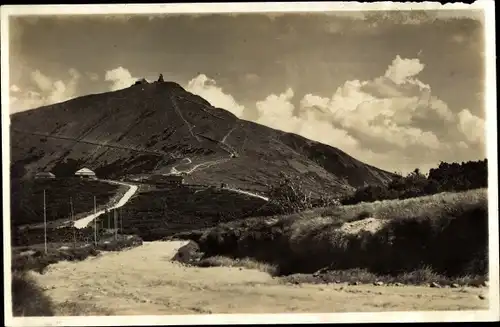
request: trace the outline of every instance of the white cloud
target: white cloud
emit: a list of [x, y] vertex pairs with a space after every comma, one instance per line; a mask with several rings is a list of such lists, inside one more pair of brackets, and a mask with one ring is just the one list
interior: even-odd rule
[[126, 69], [121, 66], [111, 70], [105, 72], [105, 80], [112, 83], [110, 90], [114, 91], [126, 88], [132, 86], [138, 79], [137, 77], [133, 77], [131, 73]]
[[186, 90], [199, 96], [210, 102], [213, 106], [225, 109], [229, 111], [238, 117], [242, 117], [245, 107], [237, 103], [235, 99], [231, 95], [224, 93], [221, 87], [217, 86], [216, 81], [207, 77], [205, 74], [199, 74], [198, 76], [189, 81], [187, 87], [186, 85]]
[[424, 69], [425, 65], [421, 63], [419, 59], [403, 59], [398, 55], [393, 61], [386, 71], [384, 75], [395, 83], [399, 85], [405, 82], [415, 82], [415, 80], [411, 80], [410, 78], [418, 74]]
[[10, 97], [10, 112], [17, 112], [35, 108], [42, 106], [66, 101], [75, 97], [78, 82], [80, 78], [79, 72], [71, 67], [67, 73], [71, 76], [66, 82], [61, 80], [54, 80], [44, 74], [39, 70], [37, 70], [31, 73], [30, 77], [37, 90], [28, 89], [25, 91], [20, 87], [16, 85], [11, 86], [10, 91], [16, 95]]
[[[334, 127], [328, 120], [324, 120], [320, 111], [319, 115], [313, 111], [302, 112], [297, 115], [294, 115], [295, 107], [292, 102], [294, 95], [293, 89], [289, 88], [286, 91], [278, 95], [274, 94], [268, 96], [265, 100], [257, 102], [256, 106], [259, 116], [256, 122], [267, 126], [287, 132], [298, 134], [312, 140], [339, 147], [347, 148], [356, 146], [357, 140], [355, 139], [344, 130]], [[321, 105], [325, 102], [321, 97], [311, 95], [302, 99], [302, 102], [308, 102]]]
[[289, 87], [284, 93], [278, 95], [272, 94], [265, 99], [256, 103], [256, 107], [259, 114], [258, 123], [277, 129], [279, 129], [288, 132], [294, 132], [298, 126], [299, 120], [293, 116], [294, 105], [290, 102], [294, 95], [294, 91]]
[[21, 91], [19, 87], [18, 86], [14, 84], [15, 85], [11, 85], [10, 90], [10, 92], [17, 93]]
[[475, 143], [484, 144], [484, 139], [486, 130], [485, 129], [485, 121], [481, 118], [474, 115], [467, 109], [463, 109], [458, 115], [459, 122], [459, 126], [460, 130], [468, 141], [473, 144]]
[[[463, 151], [469, 148], [468, 144], [480, 144], [484, 142], [484, 120], [464, 110], [457, 115], [453, 113], [445, 102], [432, 95], [431, 88], [416, 77], [425, 67], [418, 59], [404, 59], [397, 55], [383, 76], [370, 81], [349, 80], [336, 90], [330, 98], [312, 94], [305, 95], [300, 103], [300, 116], [313, 115], [322, 123], [328, 122], [352, 137], [354, 141], [338, 145], [332, 144], [368, 163], [375, 164], [374, 159], [382, 168], [398, 166], [404, 171], [411, 162], [415, 166], [431, 166], [441, 160], [455, 160], [451, 158], [457, 150]], [[324, 143], [331, 144], [328, 136], [319, 128], [309, 128], [308, 137]], [[399, 163], [391, 163], [396, 157]], [[314, 122], [316, 127], [321, 123]], [[449, 155], [450, 159], [442, 157]]]
[[50, 91], [53, 86], [53, 81], [38, 70], [35, 71], [31, 73], [31, 78], [38, 88], [43, 91]]

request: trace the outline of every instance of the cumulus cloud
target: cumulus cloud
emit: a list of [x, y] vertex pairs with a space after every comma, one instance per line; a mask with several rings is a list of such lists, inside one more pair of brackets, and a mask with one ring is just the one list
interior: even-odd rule
[[214, 106], [225, 109], [229, 111], [238, 117], [242, 116], [245, 108], [241, 105], [230, 95], [225, 93], [222, 88], [218, 86], [215, 80], [209, 78], [204, 74], [199, 74], [198, 76], [189, 81], [187, 87], [186, 85], [186, 90], [190, 92], [200, 96], [209, 102]]
[[425, 65], [421, 63], [419, 59], [403, 59], [398, 55], [393, 61], [386, 71], [384, 75], [395, 83], [400, 85], [406, 82], [413, 83], [417, 83], [417, 80], [410, 79], [417, 75], [424, 69]]
[[[256, 122], [269, 127], [292, 133], [298, 134], [310, 139], [334, 146], [347, 148], [355, 146], [358, 142], [344, 130], [337, 128], [322, 116], [320, 110], [319, 115], [313, 111], [302, 112], [298, 115], [295, 114], [295, 107], [292, 102], [294, 95], [293, 89], [289, 88], [286, 91], [278, 95], [272, 94], [265, 99], [256, 103], [256, 107], [260, 117], [256, 121]], [[307, 99], [303, 99], [302, 102], [307, 101], [314, 103], [323, 104], [323, 99], [319, 97], [310, 95]]]
[[484, 144], [485, 132], [486, 132], [484, 119], [481, 118], [474, 115], [467, 109], [463, 109], [458, 115], [459, 126], [460, 130], [469, 143], [474, 144]]
[[[260, 124], [287, 132], [298, 134], [310, 139], [339, 148], [362, 161], [392, 171], [408, 172], [418, 167], [425, 170], [435, 166], [439, 161], [468, 160], [484, 157], [484, 120], [465, 108], [458, 114], [442, 100], [433, 94], [431, 86], [421, 81], [418, 76], [426, 67], [419, 59], [403, 58], [398, 55], [378, 77], [368, 81], [354, 80], [346, 81], [328, 97], [312, 93], [294, 101], [295, 93], [292, 88], [284, 89], [282, 93], [272, 94], [255, 103], [256, 118], [252, 120]], [[231, 95], [224, 93], [214, 80], [202, 74], [189, 82], [187, 90], [203, 97], [218, 107], [227, 109], [241, 117], [244, 109]]]
[[80, 73], [76, 70], [72, 68], [68, 71], [69, 78], [65, 81], [61, 80], [54, 80], [43, 73], [39, 70], [36, 70], [30, 74], [31, 82], [35, 86], [35, 90], [27, 88], [26, 91], [17, 85], [12, 85], [10, 88], [10, 112], [18, 112], [42, 106], [61, 102], [69, 100], [76, 96], [77, 87], [80, 77]]
[[[330, 98], [308, 93], [302, 100], [300, 111], [302, 115], [313, 113], [323, 121], [328, 121], [358, 141], [346, 145], [345, 152], [356, 154], [359, 159], [372, 163], [374, 154], [394, 153], [396, 156], [387, 156], [386, 162], [381, 166], [384, 168], [395, 164], [389, 163], [396, 158], [402, 162], [410, 162], [421, 166], [424, 162], [415, 162], [415, 160], [427, 160], [430, 166], [441, 160], [449, 160], [443, 156], [452, 157], [457, 150], [464, 151], [472, 145], [482, 144], [484, 140], [484, 120], [474, 115], [468, 110], [463, 110], [456, 116], [446, 103], [432, 94], [431, 87], [419, 80], [417, 76], [426, 66], [417, 59], [403, 59], [398, 55], [385, 71], [384, 75], [369, 81], [347, 81], [336, 90]], [[322, 142], [327, 143], [328, 139], [324, 136]], [[317, 139], [321, 138], [319, 129]]]
[[129, 87], [135, 83], [138, 79], [137, 77], [133, 77], [129, 70], [124, 68], [121, 66], [111, 70], [105, 72], [105, 80], [111, 83], [110, 91], [114, 91], [122, 89]]
[[265, 99], [256, 103], [256, 108], [259, 114], [258, 123], [277, 129], [279, 129], [288, 132], [295, 132], [298, 126], [299, 120], [293, 115], [294, 105], [290, 102], [294, 95], [294, 91], [289, 87], [284, 93], [278, 95], [272, 94]]

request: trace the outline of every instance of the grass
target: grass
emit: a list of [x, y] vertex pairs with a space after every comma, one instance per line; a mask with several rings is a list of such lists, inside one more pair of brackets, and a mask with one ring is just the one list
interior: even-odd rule
[[[43, 273], [48, 266], [63, 260], [70, 261], [81, 261], [91, 256], [95, 256], [99, 255], [100, 251], [120, 251], [124, 249], [142, 245], [142, 239], [134, 235], [120, 235], [116, 241], [113, 237], [103, 238], [96, 245], [89, 243], [78, 242], [75, 247], [73, 243], [56, 243], [48, 243], [48, 252], [44, 254], [44, 244], [39, 244], [12, 249], [12, 272], [20, 272], [32, 270]], [[22, 254], [27, 251], [31, 251], [31, 254]]]
[[257, 261], [251, 258], [246, 258], [238, 259], [222, 256], [215, 256], [211, 257], [204, 258], [197, 262], [195, 266], [204, 267], [240, 267], [242, 268], [259, 270], [267, 273], [274, 277], [277, 273], [277, 267], [270, 264]]
[[[468, 275], [475, 276], [483, 276], [487, 274], [488, 213], [487, 206], [487, 189], [481, 189], [459, 193], [443, 193], [425, 197], [402, 200], [390, 200], [331, 208], [321, 208], [298, 214], [278, 217], [257, 218], [223, 224], [208, 230], [198, 240], [200, 250], [208, 256], [225, 256], [239, 258], [248, 257], [277, 266], [280, 275], [299, 273], [312, 273], [327, 266], [334, 270], [365, 269], [374, 274], [379, 275], [401, 276], [428, 267], [437, 274], [452, 278], [457, 278]], [[365, 218], [368, 214], [379, 223], [378, 230], [347, 233], [340, 228], [347, 222], [355, 222]]]
[[50, 299], [43, 289], [37, 284], [31, 275], [25, 272], [14, 272], [12, 275], [12, 303], [13, 315], [16, 317], [25, 317], [29, 316], [33, 317], [50, 316], [75, 316], [98, 315], [104, 315], [108, 316], [114, 314], [109, 310], [98, 307], [91, 303], [78, 303], [71, 301], [67, 301], [60, 303], [56, 303]]
[[485, 276], [474, 276], [468, 275], [457, 277], [449, 277], [438, 274], [427, 267], [394, 275], [388, 275], [376, 274], [366, 269], [356, 268], [352, 269], [329, 271], [321, 275], [309, 274], [294, 274], [282, 277], [280, 281], [284, 283], [289, 283], [298, 284], [302, 283], [315, 284], [332, 283], [365, 284], [388, 285], [396, 285], [400, 284], [405, 285], [428, 286], [432, 284], [436, 284], [440, 286], [447, 286], [460, 287], [471, 286], [478, 287], [483, 285], [486, 280]]

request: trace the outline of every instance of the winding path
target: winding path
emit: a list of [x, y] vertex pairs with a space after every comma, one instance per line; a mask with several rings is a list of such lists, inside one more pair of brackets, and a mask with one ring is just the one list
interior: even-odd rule
[[138, 188], [138, 186], [120, 182], [107, 180], [106, 182], [111, 184], [115, 184], [129, 186], [129, 189], [116, 204], [103, 210], [96, 212], [74, 222], [74, 227], [79, 229], [87, 227], [87, 225], [102, 214], [103, 214], [108, 210], [112, 210], [121, 207], [127, 203], [130, 199], [136, 192]]

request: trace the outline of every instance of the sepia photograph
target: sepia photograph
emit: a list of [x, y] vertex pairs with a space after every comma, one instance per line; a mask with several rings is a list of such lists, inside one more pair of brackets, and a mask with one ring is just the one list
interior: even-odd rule
[[470, 4], [309, 2], [272, 3], [61, 5], [13, 5], [1, 7], [3, 223], [4, 237], [4, 310], [7, 326], [56, 326], [328, 322], [457, 321], [495, 321], [499, 318], [498, 217], [495, 33], [494, 2], [485, 0]]

